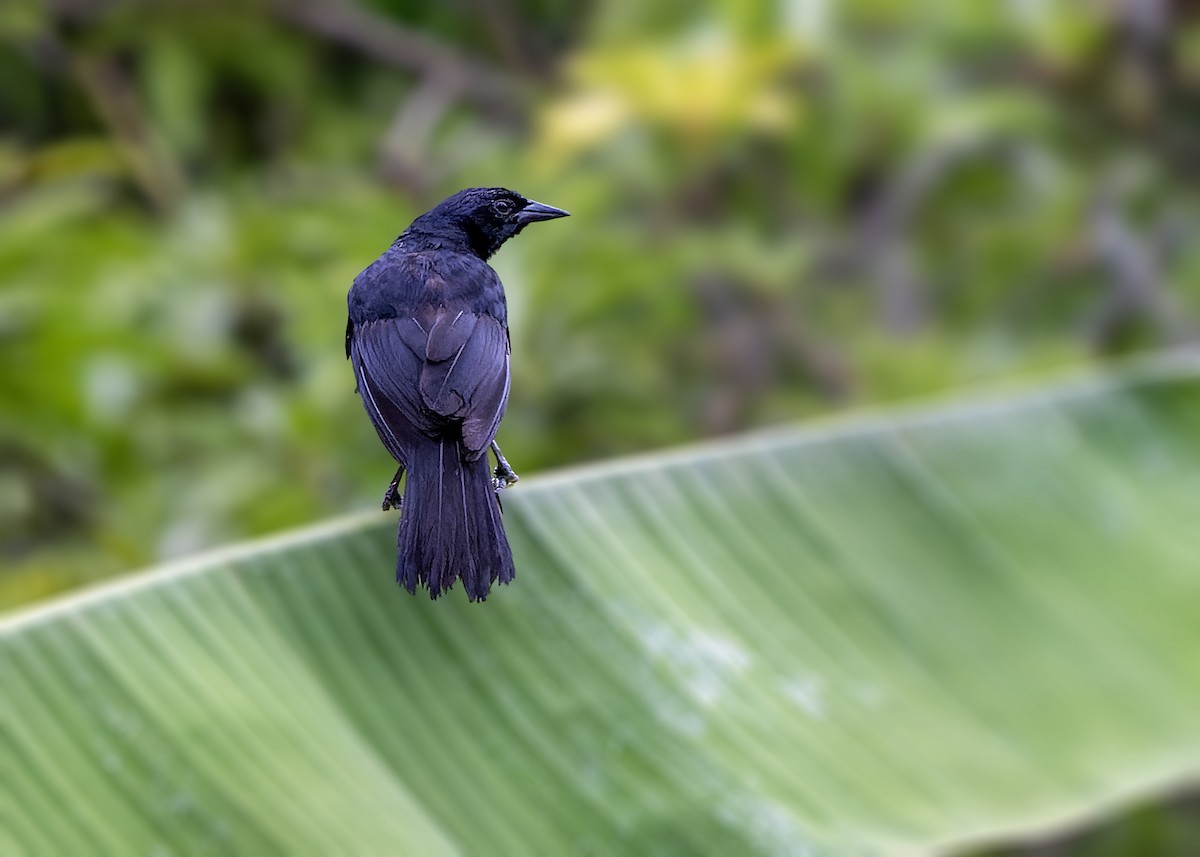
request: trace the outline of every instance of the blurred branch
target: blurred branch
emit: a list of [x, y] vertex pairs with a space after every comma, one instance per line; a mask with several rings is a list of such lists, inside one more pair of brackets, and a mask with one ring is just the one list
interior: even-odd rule
[[534, 48], [522, 24], [522, 17], [509, 0], [472, 0], [471, 4], [486, 23], [487, 32], [509, 66], [531, 75], [546, 71], [544, 51]]
[[424, 198], [439, 179], [432, 168], [438, 160], [426, 157], [428, 144], [437, 125], [453, 105], [454, 93], [439, 77], [425, 77], [418, 86], [398, 107], [380, 148], [381, 167], [385, 178], [403, 186], [419, 198]]
[[1096, 260], [1109, 277], [1110, 287], [1107, 297], [1088, 326], [1088, 336], [1093, 346], [1100, 350], [1108, 350], [1126, 327], [1140, 318], [1148, 322], [1167, 343], [1177, 345], [1195, 342], [1198, 334], [1163, 283], [1157, 249], [1135, 232], [1121, 211], [1116, 191], [1110, 187], [1101, 192], [1092, 209], [1089, 227], [1091, 240]]
[[77, 0], [46, 0], [55, 26], [39, 34], [26, 45], [30, 55], [45, 74], [73, 80], [90, 104], [100, 122], [106, 127], [133, 180], [149, 203], [162, 214], [173, 210], [185, 191], [186, 181], [182, 170], [171, 152], [145, 116], [136, 84], [112, 48], [89, 49], [81, 38], [96, 16], [106, 9], [103, 3], [88, 4]]
[[[503, 116], [521, 116], [528, 98], [528, 87], [524, 81], [488, 64], [461, 54], [452, 48], [426, 35], [358, 5], [352, 0], [269, 0], [268, 8], [283, 22], [325, 41], [338, 44], [382, 65], [436, 78], [469, 102]], [[55, 21], [76, 31], [85, 30], [119, 5], [113, 0], [43, 0]], [[515, 33], [497, 33], [505, 51], [518, 50]], [[494, 26], [496, 16], [507, 13], [504, 7], [495, 8], [484, 3], [489, 26]], [[127, 5], [154, 6], [150, 0], [135, 1]]]
[[976, 160], [1001, 157], [1008, 152], [1008, 141], [994, 137], [935, 147], [919, 153], [900, 166], [892, 177], [881, 180], [858, 206], [852, 217], [850, 235], [830, 252], [816, 268], [825, 280], [844, 277], [849, 272], [863, 272], [876, 287], [879, 317], [885, 330], [896, 335], [916, 332], [927, 323], [930, 314], [929, 301], [909, 233], [917, 220], [919, 208], [955, 171]]
[[127, 163], [136, 182], [147, 198], [160, 213], [167, 213], [174, 209], [185, 189], [184, 175], [169, 150], [145, 119], [135, 86], [114, 57], [77, 54], [72, 59], [71, 65], [81, 89], [86, 93], [102, 122], [107, 126], [118, 149]]
[[704, 317], [704, 358], [708, 363], [705, 373], [709, 380], [699, 416], [704, 434], [726, 434], [753, 423], [753, 411], [772, 389], [778, 388], [790, 368], [798, 369], [827, 401], [844, 402], [853, 391], [853, 378], [847, 360], [837, 347], [818, 336], [802, 317], [773, 298], [753, 293], [732, 277], [710, 271], [695, 277], [689, 284]]
[[900, 168], [894, 178], [885, 179], [868, 193], [851, 218], [849, 236], [834, 245], [816, 267], [820, 279], [827, 281], [841, 279], [854, 272], [863, 272], [877, 288], [879, 313], [884, 329], [894, 333], [911, 333], [925, 324], [927, 311], [914, 261], [903, 234], [915, 211], [930, 189], [955, 160], [941, 149], [924, 153]]
[[438, 81], [440, 86], [483, 108], [497, 111], [505, 115], [520, 115], [526, 99], [525, 86], [518, 80], [499, 70], [459, 54], [452, 49], [422, 34], [366, 10], [347, 0], [277, 0], [274, 7], [281, 18], [295, 27], [351, 49], [384, 65], [421, 74], [424, 78]]

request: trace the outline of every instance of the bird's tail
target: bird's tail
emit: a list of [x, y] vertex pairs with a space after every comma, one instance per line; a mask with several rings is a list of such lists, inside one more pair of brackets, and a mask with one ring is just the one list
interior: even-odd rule
[[427, 586], [435, 599], [461, 578], [470, 601], [483, 600], [496, 580], [506, 584], [514, 578], [513, 557], [502, 525], [500, 505], [493, 486], [487, 453], [472, 461], [460, 460], [460, 443], [450, 439], [422, 444], [410, 454], [398, 536], [397, 582], [413, 593], [419, 583]]

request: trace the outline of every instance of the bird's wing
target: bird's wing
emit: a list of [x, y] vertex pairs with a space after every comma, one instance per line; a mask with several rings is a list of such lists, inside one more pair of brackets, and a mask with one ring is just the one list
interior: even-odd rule
[[[509, 387], [509, 348], [507, 332], [501, 323], [489, 315], [435, 306], [407, 318], [378, 319], [355, 326], [352, 335], [352, 356], [368, 411], [377, 425], [389, 426], [394, 435], [401, 436], [409, 425], [431, 438], [442, 433], [450, 422], [461, 421], [463, 445], [469, 458], [479, 457], [493, 439], [506, 406]], [[397, 417], [404, 418], [408, 426], [393, 425]]]
[[423, 361], [417, 350], [423, 353], [424, 343], [408, 343], [402, 335], [404, 322], [399, 319], [387, 319], [352, 325], [348, 335], [348, 348], [360, 396], [371, 420], [384, 444], [393, 456], [403, 463], [405, 459], [404, 449], [422, 435], [432, 437], [438, 433], [438, 420], [424, 408], [418, 388]]
[[428, 407], [439, 414], [462, 418], [463, 444], [470, 453], [478, 453], [486, 449], [494, 437], [507, 403], [509, 387], [509, 342], [507, 332], [501, 323], [491, 316], [464, 311], [439, 310], [432, 321], [427, 342], [426, 364], [421, 378], [421, 393]]

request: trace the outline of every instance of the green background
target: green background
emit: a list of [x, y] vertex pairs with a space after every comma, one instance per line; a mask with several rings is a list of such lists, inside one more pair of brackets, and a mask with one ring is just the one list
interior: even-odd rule
[[[513, 396], [498, 440], [524, 481], [511, 496], [513, 529], [555, 519], [535, 512], [543, 471], [608, 458], [622, 474], [629, 454], [936, 395], [968, 397], [1018, 378], [1027, 386], [1145, 352], [1192, 351], [1200, 331], [1200, 250], [1192, 239], [1200, 201], [1200, 19], [1187, 3], [785, 1], [556, 4], [527, 0], [158, 3], [151, 0], [10, 0], [0, 6], [0, 605], [21, 623], [47, 598], [105, 578], [376, 505], [392, 469], [356, 399], [341, 347], [347, 286], [417, 214], [464, 185], [506, 185], [574, 215], [523, 234], [493, 260], [508, 289], [513, 338]], [[955, 479], [991, 492], [987, 514], [1020, 516], [998, 547], [1064, 616], [1089, 588], [1067, 573], [1130, 581], [1106, 597], [1137, 599], [1145, 574], [1178, 574], [1181, 591], [1146, 585], [1149, 599], [1167, 612], [1187, 606], [1194, 555], [1172, 546], [1190, 531], [1186, 409], [1152, 407], [1153, 432], [1116, 429], [1104, 413], [1079, 422], [1083, 435], [1115, 433], [1109, 455], [1074, 463], [1103, 515], [1128, 502], [1141, 539], [1132, 558], [1083, 545], [1058, 455], [1036, 419], [1026, 448], [1012, 438], [953, 461]], [[854, 502], [821, 515], [875, 550], [847, 561], [887, 588], [887, 566], [945, 569], [923, 614], [931, 625], [971, 601], [968, 619], [1001, 651], [1021, 635], [1025, 614], [989, 599], [988, 558], [914, 533], [920, 503], [886, 477], [896, 465], [870, 445], [847, 456], [847, 472], [819, 475], [833, 507], [843, 489]], [[679, 487], [649, 485], [641, 515], [613, 517], [614, 543], [637, 543], [680, 576], [718, 582], [713, 560], [745, 533], [693, 515], [674, 542], [667, 527]], [[1186, 788], [1088, 839], [1040, 842], [1047, 853], [1187, 853], [1200, 838]], [[349, 579], [381, 585], [380, 603], [453, 624], [466, 605], [415, 603], [391, 591], [383, 515], [373, 541], [362, 535]], [[904, 820], [907, 785], [868, 774], [869, 787], [888, 797], [873, 829], [936, 845], [933, 822]], [[754, 564], [734, 562], [719, 590], [661, 585], [655, 616], [719, 603]], [[1118, 626], [1096, 671], [1136, 699], [1156, 667], [1137, 656], [1121, 666]], [[529, 597], [596, 612], [600, 594], [563, 594], [525, 572], [487, 606]], [[1084, 733], [1098, 698], [1049, 706], [1042, 741]], [[1127, 462], [1163, 454], [1160, 431], [1174, 456], [1160, 499], [1148, 482], [1126, 497]], [[1061, 791], [1098, 818], [1119, 790], [1126, 804], [1173, 785], [1160, 778], [1148, 789]], [[831, 647], [856, 605], [814, 583]], [[611, 586], [631, 571], [604, 561], [607, 544], [563, 542]], [[761, 522], [769, 541], [820, 508], [809, 502]], [[685, 803], [696, 827], [683, 851], [715, 823], [710, 803]], [[1164, 630], [1152, 657], [1185, 660], [1193, 650]], [[1142, 770], [1124, 760], [1096, 761], [1097, 784]], [[520, 536], [519, 570], [552, 563]], [[923, 650], [903, 636], [900, 652], [937, 661], [936, 634]], [[1066, 751], [1048, 762], [1056, 782], [1074, 777]], [[265, 699], [254, 693], [238, 712], [251, 729]], [[746, 502], [767, 503], [771, 488], [750, 480]], [[48, 654], [43, 679], [73, 687]], [[44, 758], [60, 779], [83, 762]], [[73, 717], [66, 689], [46, 711]], [[1155, 718], [1193, 713], [1165, 700]], [[248, 617], [213, 620], [232, 635]], [[942, 510], [960, 525], [957, 494]], [[103, 635], [70, 646], [116, 646]], [[1080, 531], [1105, 535], [1115, 518]], [[193, 667], [181, 655], [162, 674]], [[754, 637], [753, 615], [736, 626]]]

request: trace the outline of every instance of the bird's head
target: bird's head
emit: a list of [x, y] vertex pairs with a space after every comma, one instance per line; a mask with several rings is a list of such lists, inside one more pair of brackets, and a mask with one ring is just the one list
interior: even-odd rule
[[443, 235], [448, 238], [463, 237], [473, 252], [484, 259], [489, 258], [507, 240], [517, 234], [529, 223], [568, 216], [568, 212], [530, 200], [515, 192], [504, 188], [468, 188], [452, 195], [413, 222], [410, 230]]

